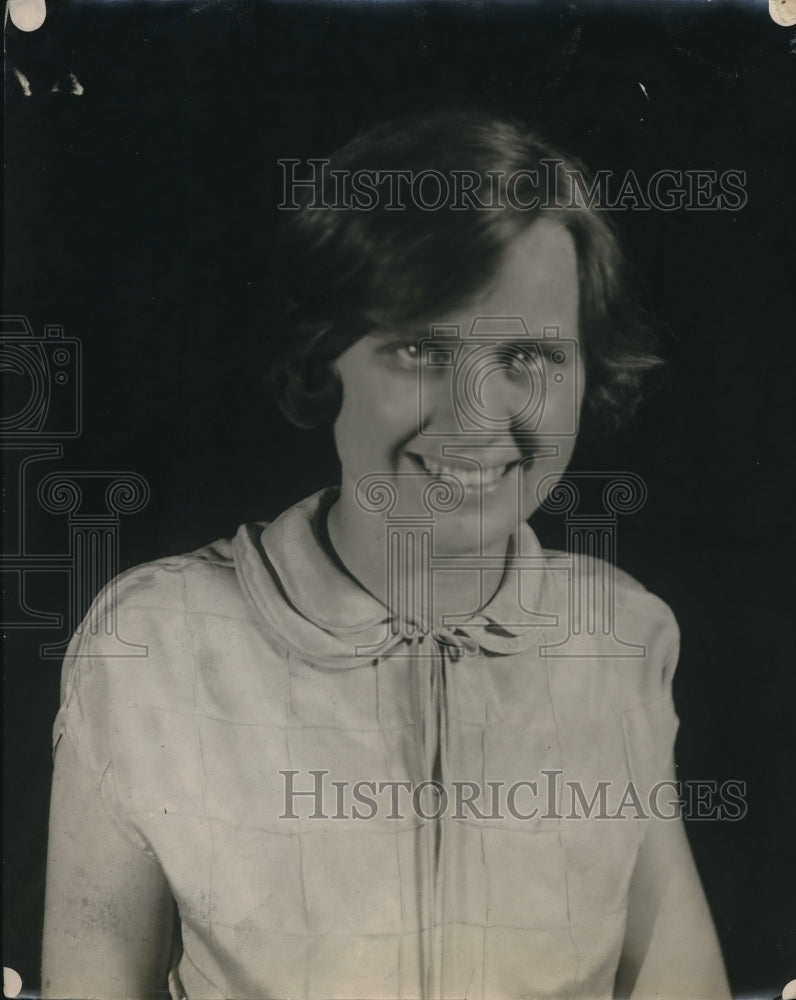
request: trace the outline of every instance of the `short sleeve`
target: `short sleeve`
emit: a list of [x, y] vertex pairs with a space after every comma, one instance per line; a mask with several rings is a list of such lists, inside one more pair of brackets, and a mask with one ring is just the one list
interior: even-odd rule
[[79, 762], [100, 794], [106, 808], [119, 829], [139, 850], [154, 858], [153, 852], [131, 818], [117, 784], [114, 764], [116, 754], [136, 753], [136, 747], [120, 745], [120, 739], [128, 739], [117, 721], [130, 705], [140, 704], [149, 698], [150, 679], [157, 666], [157, 633], [151, 629], [147, 607], [135, 598], [142, 593], [153, 605], [158, 603], [158, 595], [147, 588], [152, 576], [143, 566], [112, 581], [99, 594], [68, 646], [61, 674], [61, 703], [53, 726], [53, 754], [63, 738], [69, 741]]
[[642, 669], [638, 670], [632, 698], [623, 712], [622, 723], [629, 771], [638, 791], [646, 796], [657, 783], [671, 777], [675, 743], [679, 722], [673, 701], [672, 682], [679, 656], [680, 634], [674, 614], [663, 601], [645, 591], [639, 597], [636, 609], [645, 651]]

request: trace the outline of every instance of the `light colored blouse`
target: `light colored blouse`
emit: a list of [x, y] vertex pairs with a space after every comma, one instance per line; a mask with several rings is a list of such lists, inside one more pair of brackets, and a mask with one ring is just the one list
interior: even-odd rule
[[[55, 739], [69, 738], [120, 829], [164, 873], [179, 907], [183, 952], [169, 979], [173, 998], [298, 998], [610, 998], [624, 934], [629, 880], [656, 796], [650, 792], [670, 764], [676, 724], [670, 691], [679, 635], [670, 609], [630, 578], [596, 560], [543, 553], [531, 529], [524, 526], [494, 598], [461, 625], [419, 637], [406, 623], [391, 623], [385, 607], [348, 576], [319, 541], [319, 522], [331, 495], [324, 492], [296, 505], [271, 524], [243, 524], [235, 538], [129, 570], [97, 600], [107, 614], [75, 636], [66, 661]], [[591, 595], [610, 585], [615, 621], [594, 631], [580, 626], [572, 608], [575, 581], [587, 579]]]

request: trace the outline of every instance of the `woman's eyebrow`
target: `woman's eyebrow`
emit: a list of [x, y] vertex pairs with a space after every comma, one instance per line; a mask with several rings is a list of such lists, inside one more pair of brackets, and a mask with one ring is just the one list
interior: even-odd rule
[[369, 335], [381, 341], [401, 341], [409, 343], [417, 343], [430, 337], [430, 331], [427, 329], [407, 330], [395, 329], [380, 329], [372, 331]]

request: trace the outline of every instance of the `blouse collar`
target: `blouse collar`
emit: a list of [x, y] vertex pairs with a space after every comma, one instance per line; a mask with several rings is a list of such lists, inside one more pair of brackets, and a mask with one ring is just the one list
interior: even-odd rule
[[523, 524], [519, 538], [519, 552], [533, 562], [533, 569], [517, 568], [517, 539], [513, 537], [501, 583], [493, 596], [481, 609], [455, 625], [420, 636], [412, 623], [401, 621], [342, 568], [319, 541], [318, 520], [333, 498], [333, 491], [324, 490], [292, 507], [270, 524], [258, 522], [241, 525], [233, 541], [234, 562], [239, 582], [263, 629], [280, 646], [307, 661], [328, 666], [353, 667], [389, 656], [413, 654], [421, 645], [434, 643], [454, 657], [479, 652], [506, 656], [540, 641], [541, 626], [556, 624], [549, 608], [550, 576], [541, 547], [530, 526]]

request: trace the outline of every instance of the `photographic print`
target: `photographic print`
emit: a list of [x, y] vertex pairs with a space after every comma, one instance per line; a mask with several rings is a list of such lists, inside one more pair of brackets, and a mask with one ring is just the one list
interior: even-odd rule
[[297, 3], [262, 0], [9, 0], [6, 12], [5, 300], [3, 322], [5, 804], [4, 995], [34, 998], [529, 1000], [795, 998], [792, 479], [796, 14], [793, 1]]

